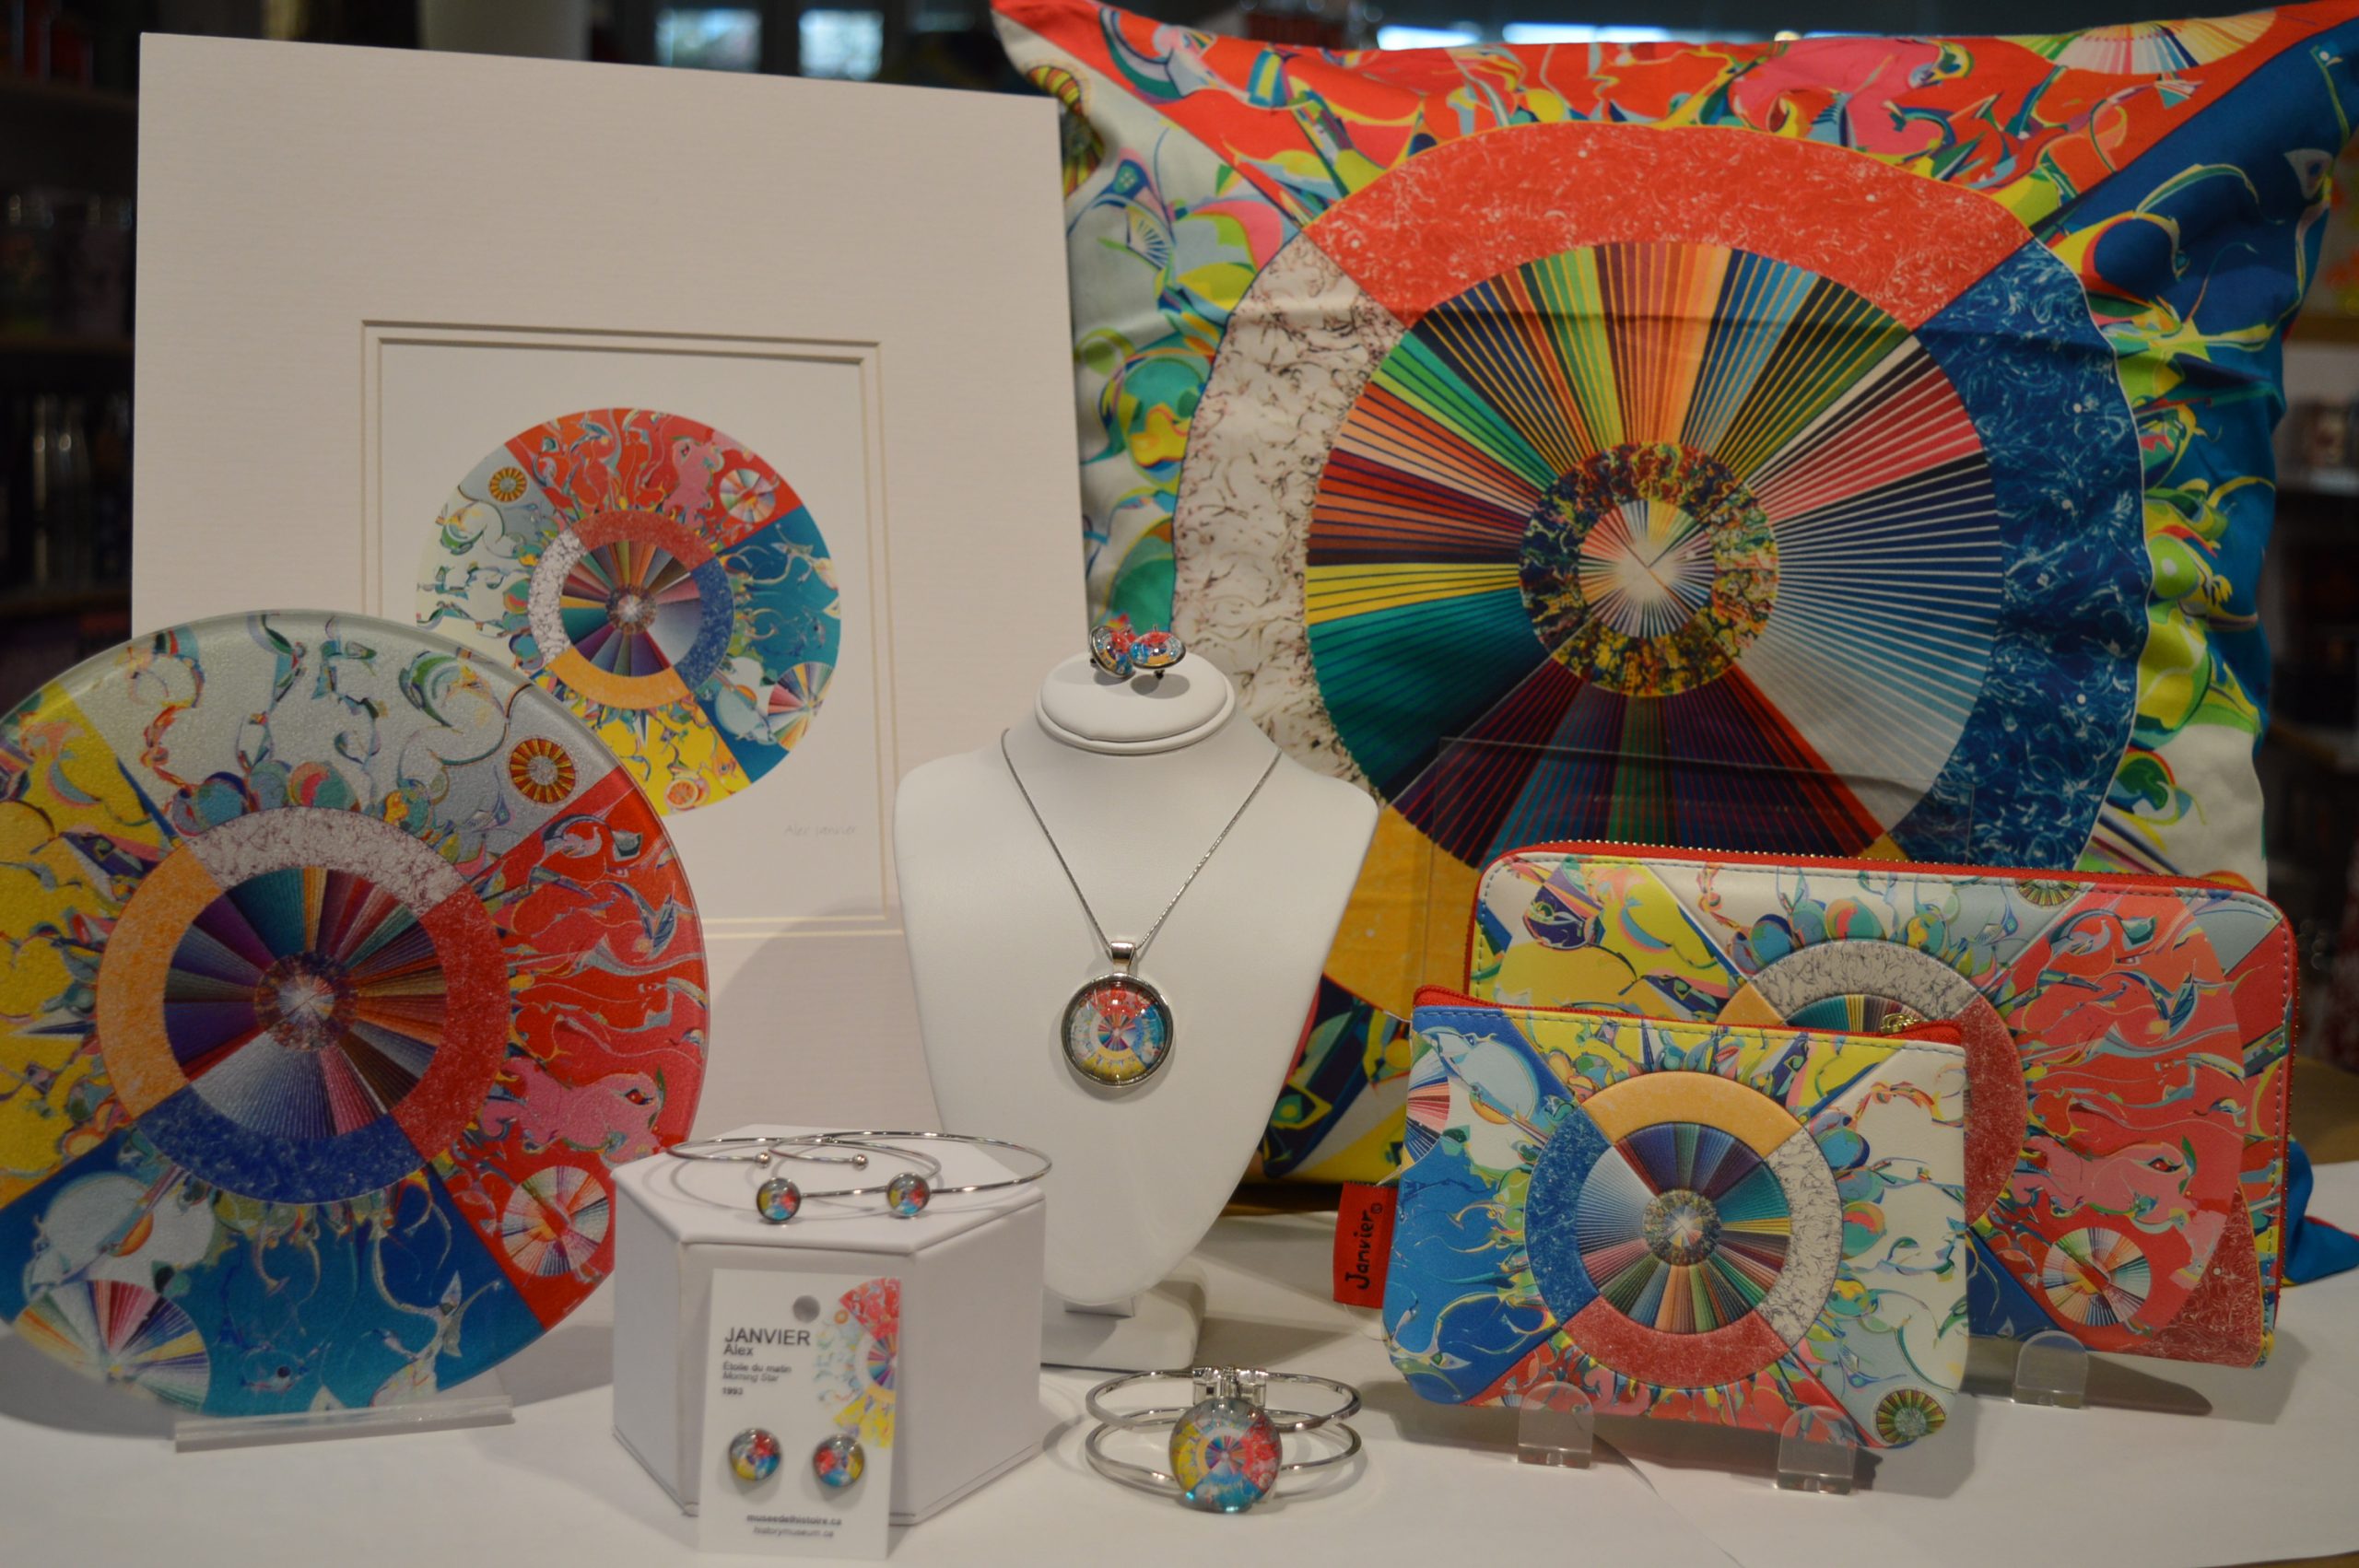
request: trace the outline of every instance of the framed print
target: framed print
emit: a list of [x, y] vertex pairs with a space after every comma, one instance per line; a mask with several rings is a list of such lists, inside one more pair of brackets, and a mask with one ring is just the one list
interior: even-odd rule
[[939, 755], [986, 745], [1086, 625], [1069, 529], [1075, 510], [1054, 106], [987, 95], [465, 56], [152, 37], [144, 51], [135, 621], [144, 628], [265, 606], [353, 611], [415, 623], [516, 668], [587, 723], [659, 806], [702, 909], [714, 989], [708, 1106], [736, 1117], [749, 1095], [793, 1096], [839, 1117], [927, 1115], [890, 861], [890, 798], [902, 772]]

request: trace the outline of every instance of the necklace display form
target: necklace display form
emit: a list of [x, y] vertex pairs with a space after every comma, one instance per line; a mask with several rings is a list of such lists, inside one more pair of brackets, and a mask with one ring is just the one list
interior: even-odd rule
[[1071, 1068], [1087, 1082], [1111, 1088], [1134, 1088], [1154, 1075], [1169, 1057], [1176, 1036], [1171, 1008], [1158, 988], [1135, 972], [1147, 948], [1183, 896], [1267, 783], [1284, 754], [1275, 752], [1250, 790], [1142, 937], [1134, 941], [1109, 939], [1014, 762], [1003, 731], [999, 746], [1009, 773], [1066, 877], [1108, 957], [1109, 972], [1085, 982], [1063, 1007], [1057, 1028], [1058, 1044]]

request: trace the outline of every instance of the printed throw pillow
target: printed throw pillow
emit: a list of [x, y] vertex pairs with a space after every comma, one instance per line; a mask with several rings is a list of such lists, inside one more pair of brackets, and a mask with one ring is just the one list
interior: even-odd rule
[[1098, 619], [1172, 628], [1235, 676], [1247, 710], [1299, 760], [1367, 786], [1387, 807], [1262, 1157], [1270, 1173], [1374, 1177], [1393, 1163], [1415, 986], [1457, 982], [1478, 869], [1503, 848], [1564, 837], [2004, 865], [2174, 871], [2258, 887], [2263, 872], [2255, 750], [2269, 678], [2253, 593], [2272, 507], [2271, 430], [2282, 408], [2281, 339], [2316, 265], [2330, 172], [2358, 104], [2359, 0], [2037, 38], [1509, 47], [1334, 54], [1210, 36], [1076, 0], [997, 0], [1010, 56], [1062, 106], [1090, 589]]

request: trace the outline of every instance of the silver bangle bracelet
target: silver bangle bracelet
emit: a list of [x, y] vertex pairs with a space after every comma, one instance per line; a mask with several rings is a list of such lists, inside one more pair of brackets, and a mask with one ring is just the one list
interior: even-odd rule
[[1038, 1149], [1008, 1141], [975, 1135], [932, 1131], [849, 1130], [815, 1135], [809, 1141], [819, 1144], [871, 1148], [895, 1145], [905, 1141], [944, 1142], [1015, 1152], [1038, 1162], [1038, 1168], [1005, 1179], [933, 1188], [933, 1196], [967, 1194], [1010, 1188], [1039, 1182], [1053, 1168], [1050, 1157]]
[[[1086, 1413], [1097, 1422], [1118, 1429], [1160, 1424], [1172, 1419], [1170, 1407], [1128, 1411], [1110, 1410], [1104, 1402], [1105, 1396], [1155, 1381], [1178, 1381], [1191, 1385], [1197, 1403], [1215, 1398], [1241, 1398], [1264, 1410], [1278, 1432], [1292, 1433], [1308, 1432], [1332, 1422], [1346, 1420], [1361, 1409], [1361, 1395], [1353, 1385], [1312, 1375], [1237, 1368], [1200, 1368], [1135, 1373], [1109, 1379], [1090, 1389], [1085, 1398]], [[1284, 1383], [1323, 1388], [1339, 1396], [1343, 1401], [1335, 1410], [1320, 1413], [1269, 1409], [1265, 1400], [1270, 1385]]]
[[[887, 1212], [898, 1218], [913, 1218], [924, 1211], [933, 1198], [1010, 1188], [1039, 1181], [1052, 1166], [1049, 1156], [1030, 1147], [1003, 1140], [942, 1132], [887, 1130], [840, 1130], [823, 1133], [792, 1135], [744, 1135], [695, 1140], [674, 1145], [666, 1152], [684, 1159], [722, 1162], [747, 1162], [765, 1168], [776, 1158], [865, 1168], [871, 1154], [879, 1154], [912, 1166], [882, 1184], [807, 1192], [782, 1174], [759, 1182], [754, 1196], [754, 1211], [767, 1223], [781, 1225], [796, 1218], [805, 1199], [885, 1196]], [[931, 1153], [898, 1146], [909, 1141], [955, 1142], [1018, 1152], [1038, 1162], [1037, 1169], [1003, 1180], [941, 1187], [934, 1184], [944, 1166]]]
[[[1306, 1375], [1200, 1367], [1188, 1372], [1136, 1374], [1112, 1379], [1089, 1391], [1084, 1405], [1099, 1421], [1084, 1440], [1084, 1454], [1095, 1470], [1114, 1481], [1179, 1499], [1191, 1506], [1226, 1513], [1245, 1512], [1269, 1495], [1281, 1476], [1342, 1465], [1362, 1451], [1362, 1438], [1343, 1418], [1359, 1409], [1359, 1395], [1351, 1386]], [[1108, 1411], [1101, 1400], [1106, 1393], [1156, 1378], [1185, 1378], [1203, 1398], [1188, 1408], [1163, 1407], [1123, 1412]], [[1278, 1411], [1290, 1423], [1283, 1427], [1260, 1398], [1271, 1381], [1304, 1382], [1341, 1392], [1345, 1401], [1336, 1411], [1321, 1414]], [[1168, 1471], [1113, 1457], [1104, 1451], [1109, 1436], [1168, 1422]], [[1341, 1438], [1336, 1451], [1316, 1458], [1286, 1460], [1283, 1452], [1285, 1436], [1313, 1432], [1328, 1432]]]
[[[775, 1160], [786, 1160], [865, 1168], [874, 1153], [911, 1165], [884, 1183], [808, 1192], [783, 1174], [758, 1181], [752, 1201], [756, 1213], [768, 1223], [783, 1224], [792, 1220], [807, 1199], [885, 1195], [889, 1211], [908, 1216], [921, 1211], [932, 1196], [931, 1178], [940, 1174], [940, 1163], [929, 1155], [886, 1145], [846, 1141], [826, 1143], [812, 1135], [745, 1135], [689, 1141], [671, 1146], [667, 1153], [680, 1159], [717, 1163], [747, 1163], [766, 1171]], [[846, 1154], [821, 1152], [834, 1147], [849, 1151]]]

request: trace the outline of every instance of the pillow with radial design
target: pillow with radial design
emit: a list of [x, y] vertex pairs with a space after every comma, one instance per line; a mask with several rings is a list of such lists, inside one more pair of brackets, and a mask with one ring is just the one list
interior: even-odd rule
[[1209, 36], [1077, 0], [996, 0], [1010, 56], [1062, 106], [1091, 600], [1099, 620], [1173, 628], [1235, 677], [1246, 709], [1300, 761], [1365, 784], [1387, 808], [1262, 1158], [1271, 1174], [1376, 1177], [1396, 1154], [1410, 1001], [1419, 982], [1458, 983], [1477, 869], [1503, 848], [1551, 839], [1616, 839], [1728, 850], [2188, 873], [2258, 887], [2263, 872], [2255, 750], [2269, 672], [2253, 595], [2271, 519], [2282, 340], [2316, 262], [2330, 170], [2358, 106], [2359, 0], [2047, 37], [1479, 48], [1336, 54]]

